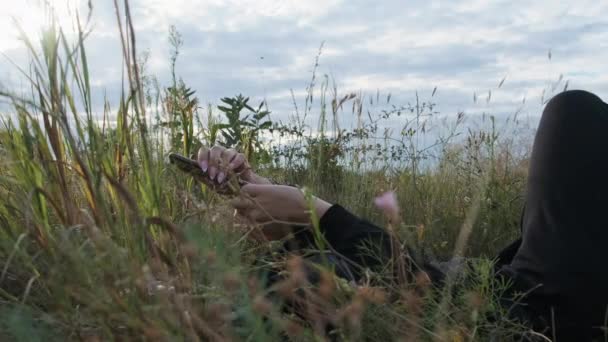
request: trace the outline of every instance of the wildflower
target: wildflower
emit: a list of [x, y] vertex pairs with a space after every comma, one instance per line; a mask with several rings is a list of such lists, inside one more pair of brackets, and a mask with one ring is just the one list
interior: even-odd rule
[[396, 195], [394, 191], [388, 191], [375, 198], [374, 202], [377, 207], [387, 216], [392, 223], [397, 223], [399, 219], [399, 208]]
[[205, 315], [206, 319], [213, 325], [221, 326], [230, 318], [231, 308], [225, 303], [217, 302], [209, 303], [205, 309]]
[[241, 280], [237, 274], [235, 273], [228, 273], [224, 275], [223, 282], [224, 289], [231, 293], [236, 292], [239, 288], [241, 284]]
[[425, 289], [423, 288], [428, 288], [432, 283], [430, 278], [426, 272], [417, 272], [415, 276], [415, 284], [416, 284], [418, 288]]
[[330, 299], [335, 289], [335, 284], [332, 273], [325, 271], [321, 272], [321, 277], [319, 287], [319, 293], [322, 298], [327, 299], [325, 300]]
[[476, 311], [481, 309], [485, 304], [486, 303], [485, 299], [481, 293], [475, 291], [471, 291], [465, 294], [465, 299], [467, 303], [471, 308], [472, 309]]
[[213, 264], [215, 263], [217, 259], [217, 255], [215, 251], [209, 251], [206, 256], [206, 260], [207, 264]]
[[302, 332], [303, 334], [304, 327], [300, 324], [299, 323], [292, 320], [288, 320], [285, 327], [285, 332], [286, 332], [288, 336], [295, 337], [301, 336]]
[[251, 276], [248, 279], [247, 283], [248, 289], [250, 293], [255, 294], [258, 290], [259, 286], [257, 277]]
[[266, 315], [270, 312], [272, 308], [272, 304], [265, 297], [261, 295], [257, 295], [253, 300], [253, 310], [257, 313], [262, 315]]
[[365, 304], [362, 298], [356, 297], [353, 301], [344, 308], [342, 313], [343, 317], [350, 328], [359, 328], [363, 314], [365, 310]]
[[304, 264], [302, 258], [298, 256], [293, 256], [288, 259], [286, 267], [289, 273], [290, 273], [290, 277], [294, 280], [296, 284], [301, 284], [306, 281], [306, 277], [304, 269]]
[[387, 295], [385, 291], [380, 288], [374, 287], [368, 287], [366, 286], [358, 288], [357, 293], [365, 302], [376, 304], [384, 304], [387, 299]]
[[198, 254], [198, 247], [193, 243], [189, 242], [182, 245], [182, 252], [186, 257], [191, 258], [195, 258]]

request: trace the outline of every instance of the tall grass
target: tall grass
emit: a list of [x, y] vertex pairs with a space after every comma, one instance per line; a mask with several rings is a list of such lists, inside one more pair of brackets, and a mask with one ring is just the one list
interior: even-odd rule
[[[85, 39], [87, 35], [86, 23], [77, 22], [77, 40], [72, 43], [54, 23], [37, 43], [22, 35], [32, 59], [31, 70], [22, 74], [30, 82], [31, 94], [24, 98], [5, 88], [1, 94], [12, 106], [3, 117], [4, 128], [0, 137], [0, 291], [1, 339], [34, 340], [278, 340], [282, 338], [297, 340], [467, 340], [508, 339], [525, 330], [507, 319], [496, 298], [505, 285], [493, 282], [490, 257], [516, 235], [525, 178], [526, 153], [516, 154], [518, 137], [500, 135], [491, 117], [483, 118], [481, 130], [467, 130], [465, 114], [444, 123], [434, 109], [434, 96], [424, 101], [416, 95], [415, 104], [374, 111], [374, 103], [390, 103], [390, 96], [340, 95], [327, 79], [312, 78], [303, 110], [290, 122], [258, 127], [260, 135], [242, 134], [261, 143], [235, 142], [236, 147], [250, 146], [250, 152], [261, 173], [275, 179], [299, 185], [382, 225], [383, 219], [371, 203], [380, 192], [394, 188], [400, 200], [403, 225], [396, 228], [401, 238], [427, 255], [446, 260], [459, 248], [463, 254], [479, 258], [461, 284], [446, 292], [432, 287], [422, 276], [410, 284], [379, 286], [346, 283], [322, 269], [319, 285], [313, 286], [301, 275], [302, 259], [273, 259], [273, 245], [241, 238], [248, 227], [238, 226], [224, 199], [170, 167], [164, 158], [171, 149], [189, 155], [200, 146], [221, 143], [221, 118], [199, 107], [193, 92], [175, 76], [167, 91], [158, 91], [142, 72], [128, 2], [115, 2], [117, 30], [122, 42], [124, 90], [114, 113], [104, 108], [103, 122], [98, 124], [93, 106]], [[272, 288], [264, 287], [262, 273], [272, 267], [285, 271], [285, 277]], [[382, 130], [388, 119], [397, 119], [402, 125], [396, 135]], [[350, 109], [357, 126], [345, 129], [340, 119]], [[281, 303], [297, 301], [299, 316], [281, 309]], [[171, 62], [176, 62], [181, 41], [177, 32], [170, 33], [176, 50]], [[462, 247], [456, 245], [464, 224], [471, 230]], [[316, 113], [320, 119], [315, 130], [307, 126], [305, 119]], [[295, 297], [290, 290], [300, 286], [305, 295]], [[161, 102], [161, 113], [146, 112]]]

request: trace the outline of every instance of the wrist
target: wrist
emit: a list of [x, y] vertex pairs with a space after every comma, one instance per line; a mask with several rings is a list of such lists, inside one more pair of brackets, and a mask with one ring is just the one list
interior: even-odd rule
[[309, 225], [314, 223], [314, 217], [316, 220], [320, 220], [331, 207], [333, 205], [317, 197], [312, 197], [312, 202], [308, 202], [303, 194], [301, 194], [300, 202], [297, 210], [288, 210], [289, 214], [287, 218], [288, 221], [298, 224]]
[[314, 200], [315, 209], [317, 218], [318, 219], [320, 220], [330, 208], [331, 208], [332, 204], [323, 200], [319, 198], [315, 197]]

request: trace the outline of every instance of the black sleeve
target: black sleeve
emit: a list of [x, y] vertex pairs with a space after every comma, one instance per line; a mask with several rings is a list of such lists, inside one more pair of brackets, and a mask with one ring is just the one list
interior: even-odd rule
[[[355, 263], [357, 267], [353, 268], [353, 272], [357, 278], [361, 277], [360, 271], [362, 266], [372, 269], [376, 269], [386, 264], [391, 259], [391, 241], [389, 233], [375, 225], [354, 215], [339, 205], [333, 205], [320, 219], [320, 229], [327, 241], [337, 253]], [[408, 273], [413, 274], [419, 271], [427, 272], [433, 282], [440, 283], [444, 277], [443, 272], [435, 266], [419, 257], [415, 252], [406, 247], [409, 258], [407, 268]]]
[[391, 248], [390, 237], [384, 229], [380, 228], [365, 220], [359, 218], [348, 211], [339, 205], [333, 205], [321, 218], [319, 223], [320, 229], [327, 241], [336, 252], [360, 266], [373, 268], [385, 262], [390, 258], [391, 252]]

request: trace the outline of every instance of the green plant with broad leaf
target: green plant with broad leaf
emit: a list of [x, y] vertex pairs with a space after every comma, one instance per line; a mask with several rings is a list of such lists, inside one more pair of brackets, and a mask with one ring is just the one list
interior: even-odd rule
[[265, 102], [261, 102], [257, 108], [255, 109], [248, 104], [249, 98], [240, 94], [232, 98], [226, 97], [221, 99], [224, 105], [219, 105], [218, 108], [225, 116], [228, 122], [215, 124], [215, 128], [220, 132], [225, 146], [242, 150], [250, 161], [254, 161], [260, 163], [266, 163], [270, 161], [270, 155], [261, 138], [261, 134], [265, 131], [269, 131], [272, 127], [272, 122], [269, 117], [270, 113], [265, 107]]

